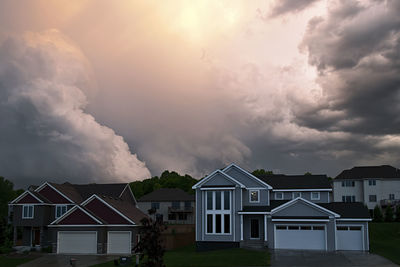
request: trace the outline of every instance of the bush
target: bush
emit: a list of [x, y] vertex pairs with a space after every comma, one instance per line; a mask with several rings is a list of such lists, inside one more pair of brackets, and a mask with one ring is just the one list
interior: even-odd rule
[[400, 205], [398, 205], [396, 209], [396, 216], [395, 220], [396, 222], [400, 222]]
[[393, 222], [394, 220], [394, 216], [392, 207], [389, 205], [388, 205], [385, 210], [385, 222]]
[[383, 221], [383, 217], [382, 212], [379, 206], [377, 204], [374, 209], [374, 213], [373, 211], [374, 215], [373, 220], [375, 222], [381, 222]]

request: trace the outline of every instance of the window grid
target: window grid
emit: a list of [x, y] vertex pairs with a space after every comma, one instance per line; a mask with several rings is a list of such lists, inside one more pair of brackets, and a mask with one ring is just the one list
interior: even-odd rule
[[[207, 191], [206, 204], [207, 209], [206, 210], [206, 234], [213, 235], [230, 235], [232, 231], [231, 220], [231, 206], [230, 204], [232, 200], [232, 194], [230, 191], [222, 190], [217, 191]], [[221, 199], [220, 200], [220, 205], [221, 209], [217, 209], [216, 200], [217, 192], [221, 192], [220, 195]], [[229, 201], [228, 210], [227, 207], [225, 204], [225, 194], [229, 194]], [[229, 232], [226, 231], [228, 227], [227, 226], [228, 222], [226, 222], [226, 219], [229, 219]], [[218, 219], [219, 227], [216, 226], [217, 220], [218, 215]], [[211, 204], [210, 202], [211, 199]]]
[[320, 200], [320, 192], [311, 192], [311, 200]]
[[22, 214], [22, 218], [25, 219], [29, 219], [33, 218], [34, 214], [34, 206], [32, 205], [23, 205]]
[[58, 218], [65, 214], [67, 211], [67, 205], [56, 205], [55, 219], [56, 218]]
[[[260, 201], [260, 190], [249, 190], [249, 202], [252, 203], [259, 203]], [[253, 199], [254, 196], [257, 199]]]

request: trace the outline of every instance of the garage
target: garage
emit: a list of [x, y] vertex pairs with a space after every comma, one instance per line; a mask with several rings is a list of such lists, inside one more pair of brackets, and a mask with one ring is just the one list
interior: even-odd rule
[[363, 243], [364, 245], [363, 234], [363, 230], [362, 226], [350, 225], [348, 226], [342, 225], [338, 226], [337, 226], [336, 232], [337, 242], [337, 250], [364, 250]]
[[275, 225], [275, 249], [284, 249], [319, 250], [326, 250], [326, 234], [324, 225]]
[[97, 254], [97, 231], [58, 231], [57, 246], [57, 253], [64, 254]]
[[129, 231], [110, 231], [108, 232], [107, 253], [110, 254], [131, 254], [131, 232]]

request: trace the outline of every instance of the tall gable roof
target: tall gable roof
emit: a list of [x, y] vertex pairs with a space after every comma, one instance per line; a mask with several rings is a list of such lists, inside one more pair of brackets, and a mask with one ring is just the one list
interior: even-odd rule
[[252, 174], [248, 171], [245, 170], [237, 165], [233, 163], [232, 163], [222, 170], [225, 173], [236, 179], [247, 186], [248, 187], [252, 187], [256, 186], [260, 187], [265, 187], [269, 189], [273, 189], [272, 188], [271, 186]]
[[269, 184], [275, 189], [331, 189], [331, 185], [329, 180], [326, 175], [287, 175], [279, 174], [277, 175], [267, 175], [259, 177], [260, 179]]
[[352, 169], [344, 170], [334, 179], [358, 179], [379, 178], [390, 178], [399, 179], [400, 177], [400, 169], [398, 169], [389, 165], [383, 165], [379, 166], [363, 166], [353, 167]]
[[143, 196], [138, 200], [139, 202], [164, 201], [194, 201], [195, 197], [178, 188], [161, 188]]

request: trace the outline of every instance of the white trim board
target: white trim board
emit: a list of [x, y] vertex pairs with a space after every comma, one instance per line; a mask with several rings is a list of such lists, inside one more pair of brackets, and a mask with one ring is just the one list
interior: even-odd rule
[[225, 172], [224, 173], [231, 168], [236, 168], [243, 173], [249, 177], [255, 180], [255, 181], [263, 186], [269, 188], [267, 189], [272, 189], [272, 186], [271, 186], [260, 179], [256, 177], [249, 172], [245, 170], [237, 165], [233, 163], [232, 163], [221, 171]]
[[298, 197], [279, 206], [271, 210], [271, 214], [275, 213], [279, 211], [300, 201], [304, 202], [306, 204], [310, 205], [310, 206], [323, 211], [332, 215], [336, 218], [339, 218], [340, 216], [340, 215], [334, 212], [320, 206], [312, 202], [300, 197]]
[[201, 180], [193, 186], [192, 185], [192, 189], [196, 189], [209, 180], [214, 176], [218, 174], [220, 174], [224, 177], [232, 181], [238, 185], [242, 188], [246, 188], [244, 185], [232, 177], [225, 173], [220, 170], [216, 170], [209, 175]]
[[36, 192], [40, 193], [40, 189], [41, 191], [46, 185], [48, 186], [57, 192], [61, 195], [66, 199], [72, 203], [75, 204], [75, 202], [73, 201], [64, 194], [58, 190], [53, 186], [50, 183], [46, 182], [45, 183], [41, 185], [41, 186], [36, 189], [35, 188], [35, 192]]
[[77, 209], [79, 209], [89, 216], [90, 217], [100, 224], [104, 224], [102, 222], [89, 213], [81, 207], [77, 205], [74, 206], [74, 207], [69, 210], [63, 215], [58, 218], [52, 222], [49, 226], [52, 225], [54, 225], [68, 216]]
[[[28, 190], [27, 190], [24, 192], [19, 196], [9, 203], [10, 204], [14, 204], [14, 203], [19, 201], [21, 199], [27, 195], [25, 194], [29, 194], [39, 201], [41, 203], [45, 203], [41, 200]], [[29, 203], [22, 203], [19, 205], [29, 204], [31, 203]], [[39, 204], [37, 203], [32, 203], [33, 204]]]
[[239, 215], [250, 215], [263, 214], [268, 215], [271, 213], [269, 212], [238, 212]]
[[340, 218], [336, 220], [339, 221], [355, 221], [353, 222], [360, 221], [372, 221], [372, 219], [370, 218], [358, 218], [360, 219], [352, 218]]
[[329, 222], [329, 219], [272, 219], [272, 222]]
[[81, 227], [137, 227], [140, 225], [136, 225], [116, 224], [111, 224], [95, 225], [83, 225], [77, 224], [75, 225], [48, 225], [48, 227]]
[[293, 191], [304, 192], [316, 192], [320, 191], [321, 192], [328, 191], [332, 191], [332, 189], [272, 189], [273, 192], [289, 192]]
[[220, 190], [235, 190], [235, 187], [209, 187], [205, 188], [200, 188], [200, 190], [213, 190], [211, 191]]

